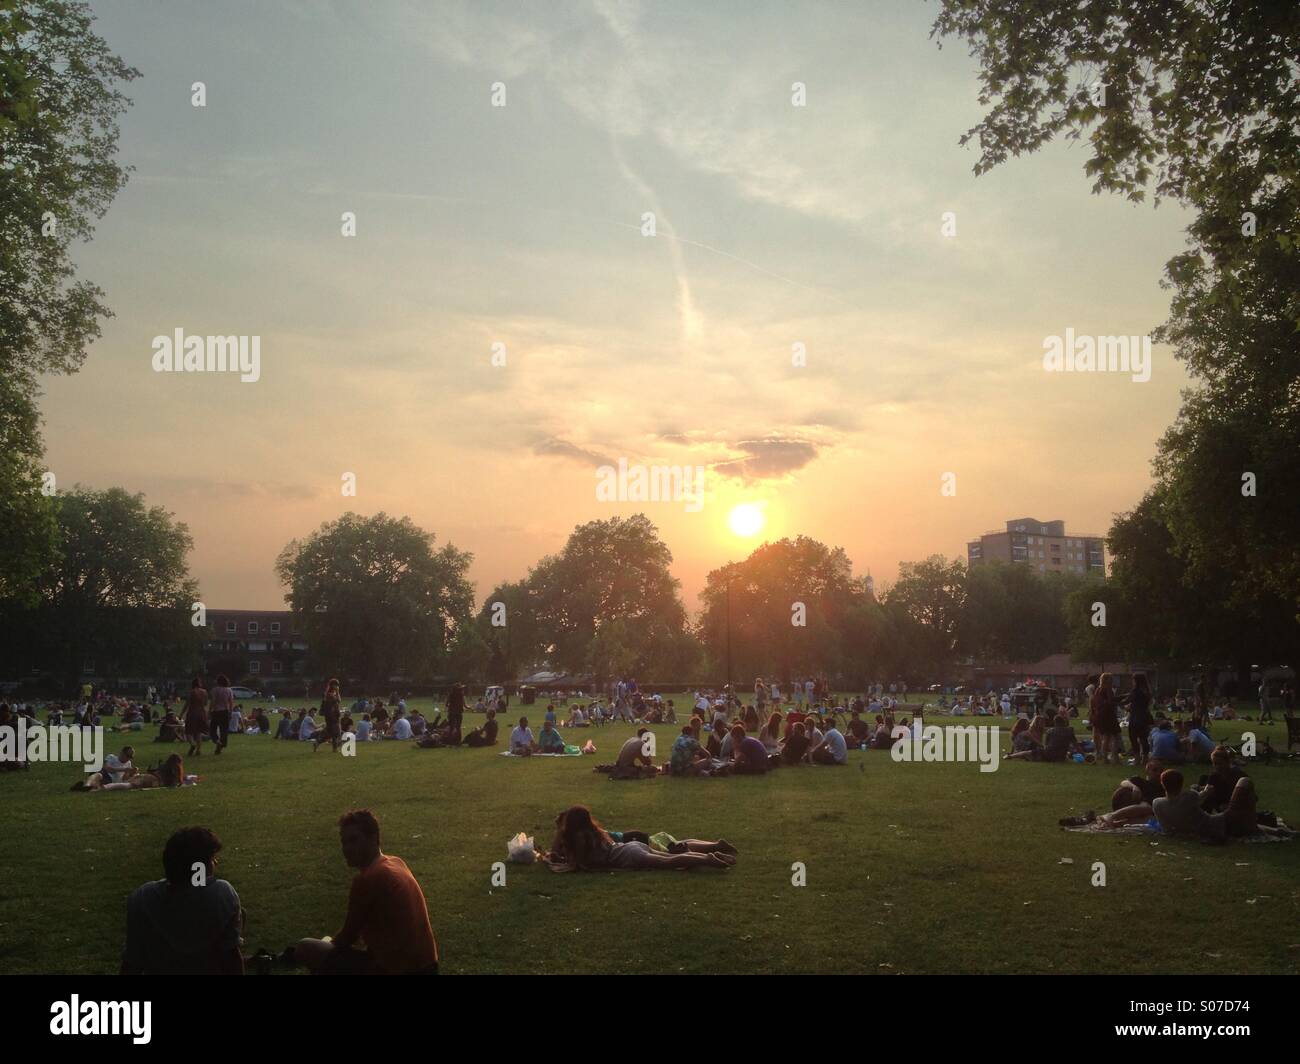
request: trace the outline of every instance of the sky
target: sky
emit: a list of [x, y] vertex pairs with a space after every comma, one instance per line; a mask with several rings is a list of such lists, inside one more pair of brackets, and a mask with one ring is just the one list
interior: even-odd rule
[[[802, 534], [845, 549], [856, 570], [887, 586], [903, 562], [935, 553], [964, 558], [966, 541], [1013, 518], [1064, 519], [1068, 531], [1103, 534], [1147, 489], [1155, 443], [1174, 416], [1187, 378], [1167, 347], [1155, 344], [1149, 382], [1125, 373], [1046, 373], [1046, 336], [1146, 334], [1167, 316], [1161, 268], [1183, 245], [1181, 212], [1091, 194], [1084, 147], [1061, 142], [975, 178], [976, 146], [957, 142], [980, 118], [976, 64], [960, 41], [931, 41], [934, 3], [405, 3], [208, 3], [93, 0], [97, 30], [142, 76], [129, 86], [119, 156], [135, 170], [89, 244], [73, 249], [80, 275], [100, 284], [114, 313], [79, 374], [44, 381], [47, 463], [60, 486], [127, 487], [177, 515], [195, 539], [190, 565], [209, 608], [282, 609], [274, 562], [284, 545], [348, 511], [402, 515], [475, 556], [470, 573], [481, 601], [500, 580], [517, 580], [582, 522], [646, 512], [670, 548], [687, 607], [695, 611], [708, 572], [769, 539]], [[260, 337], [260, 375], [155, 372], [153, 338], [184, 333]], [[602, 500], [597, 468], [623, 459], [633, 466], [705, 467], [704, 502]], [[728, 517], [742, 503], [757, 504], [764, 528], [749, 537], [732, 532]], [[192, 106], [194, 82], [204, 83], [205, 107]], [[343, 212], [354, 214], [356, 236], [343, 236]]]

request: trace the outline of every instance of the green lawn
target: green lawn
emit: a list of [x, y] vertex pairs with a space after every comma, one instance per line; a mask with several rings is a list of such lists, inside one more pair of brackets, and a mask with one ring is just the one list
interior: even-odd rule
[[[1107, 810], [1112, 787], [1131, 768], [1005, 763], [989, 774], [972, 764], [900, 764], [883, 752], [851, 752], [848, 768], [786, 768], [764, 778], [614, 782], [591, 771], [595, 758], [511, 760], [492, 750], [415, 750], [401, 743], [362, 744], [352, 760], [263, 737], [235, 736], [226, 755], [186, 763], [204, 782], [184, 791], [70, 793], [78, 767], [46, 764], [0, 776], [5, 813], [0, 830], [0, 973], [115, 971], [123, 936], [125, 896], [141, 882], [161, 876], [161, 845], [177, 826], [207, 824], [225, 841], [219, 873], [234, 884], [247, 911], [247, 946], [279, 948], [301, 935], [335, 933], [341, 922], [350, 873], [339, 854], [335, 820], [348, 807], [369, 806], [381, 819], [384, 849], [406, 859], [425, 889], [446, 972], [1077, 972], [1296, 973], [1300, 964], [1300, 844], [1207, 846], [1191, 842], [1084, 836], [1062, 832], [1056, 818], [1088, 807]], [[585, 802], [611, 828], [730, 839], [740, 850], [739, 864], [726, 872], [555, 875], [544, 867], [510, 865], [505, 889], [490, 887], [491, 864], [505, 858], [507, 838], [523, 829], [546, 845], [555, 812], [573, 802]], [[1300, 825], [1300, 765], [1257, 769], [1261, 805]], [[610, 758], [631, 728], [608, 726], [579, 732]], [[1284, 746], [1284, 725], [1217, 724], [1216, 737], [1234, 738], [1247, 726]], [[1091, 887], [1091, 864], [1106, 862], [1107, 886]], [[791, 886], [791, 864], [806, 864], [807, 887]], [[140, 763], [172, 748], [143, 742]], [[657, 727], [661, 754], [679, 729]], [[128, 741], [113, 734], [110, 751]]]

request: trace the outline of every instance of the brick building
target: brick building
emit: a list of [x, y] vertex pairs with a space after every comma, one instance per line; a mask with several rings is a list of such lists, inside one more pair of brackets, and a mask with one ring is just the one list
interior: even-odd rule
[[1005, 531], [997, 530], [983, 534], [979, 539], [968, 542], [968, 566], [973, 566], [994, 560], [1028, 565], [1042, 572], [1061, 572], [1090, 573], [1104, 577], [1106, 570], [1104, 538], [1094, 534], [1067, 533], [1063, 520], [1042, 521], [1032, 518], [1007, 520]]
[[209, 676], [225, 673], [234, 685], [247, 681], [274, 686], [277, 680], [291, 681], [304, 675], [307, 647], [300, 625], [291, 611], [222, 610], [207, 609], [207, 631], [203, 649], [204, 665]]

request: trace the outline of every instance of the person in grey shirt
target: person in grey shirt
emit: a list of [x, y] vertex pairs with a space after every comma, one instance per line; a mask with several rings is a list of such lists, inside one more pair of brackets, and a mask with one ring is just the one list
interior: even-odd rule
[[1170, 769], [1161, 774], [1161, 783], [1165, 790], [1165, 797], [1156, 798], [1152, 803], [1152, 811], [1164, 831], [1171, 834], [1196, 835], [1215, 841], [1223, 840], [1226, 834], [1223, 814], [1207, 814], [1201, 808], [1199, 795], [1192, 789], [1184, 787], [1184, 778], [1178, 770]]
[[163, 863], [167, 878], [144, 884], [131, 894], [127, 903], [127, 933], [120, 974], [221, 974], [242, 975], [244, 969], [240, 946], [242, 915], [238, 895], [229, 882], [215, 878], [216, 857], [222, 842], [206, 827], [188, 827], [174, 832], [164, 848]]

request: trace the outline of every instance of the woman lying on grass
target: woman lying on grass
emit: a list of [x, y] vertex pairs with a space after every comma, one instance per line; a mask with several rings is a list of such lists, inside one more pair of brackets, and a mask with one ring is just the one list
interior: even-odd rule
[[[610, 834], [592, 815], [586, 806], [574, 804], [556, 818], [556, 832], [551, 851], [546, 859], [553, 864], [565, 864], [577, 870], [688, 870], [701, 867], [724, 868], [736, 864], [736, 848], [724, 840], [710, 842], [692, 839], [683, 840], [672, 847], [678, 852], [663, 853], [652, 849], [645, 841], [614, 841]], [[634, 833], [628, 832], [619, 837], [627, 840]]]

